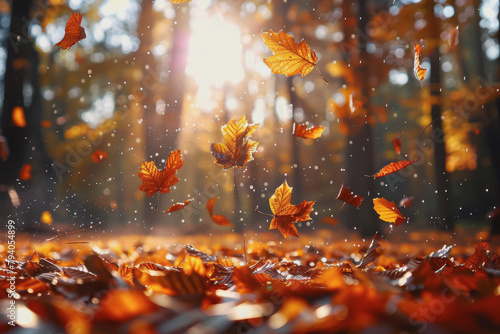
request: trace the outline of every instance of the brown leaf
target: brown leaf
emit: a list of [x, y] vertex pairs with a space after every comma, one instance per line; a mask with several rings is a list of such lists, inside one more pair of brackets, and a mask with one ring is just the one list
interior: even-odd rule
[[365, 268], [368, 264], [372, 263], [377, 257], [381, 255], [381, 251], [378, 248], [381, 246], [380, 243], [381, 239], [376, 232], [374, 236], [369, 248], [361, 261], [357, 266], [357, 267], [361, 269]]
[[259, 124], [248, 124], [244, 115], [236, 122], [232, 119], [225, 125], [221, 127], [224, 138], [224, 143], [211, 143], [211, 153], [215, 158], [217, 163], [225, 169], [232, 167], [242, 168], [246, 163], [253, 160], [252, 154], [256, 151], [258, 142], [250, 140], [249, 138], [256, 130]]
[[165, 168], [162, 170], [158, 170], [154, 162], [154, 161], [147, 162], [143, 161], [141, 166], [141, 170], [138, 174], [142, 181], [142, 183], [138, 189], [146, 192], [146, 196], [149, 197], [159, 191], [162, 193], [170, 193], [170, 187], [176, 184], [179, 180], [177, 176], [175, 176], [176, 171], [182, 167], [184, 163], [181, 157], [180, 148], [179, 150], [171, 152], [167, 160]]
[[399, 212], [394, 202], [390, 202], [383, 198], [373, 198], [374, 207], [375, 211], [379, 214], [380, 218], [381, 219], [387, 222], [395, 223], [396, 227], [397, 226], [403, 223], [408, 220]]
[[358, 195], [355, 195], [351, 192], [349, 187], [345, 187], [342, 185], [338, 195], [336, 198], [341, 200], [357, 208], [358, 210], [364, 198]]
[[[303, 77], [312, 71], [316, 66], [318, 59], [314, 51], [313, 52], [304, 40], [299, 43], [295, 42], [293, 37], [282, 30], [276, 33], [272, 30], [268, 32], [262, 32], [261, 35], [265, 44], [273, 52], [273, 56], [264, 58], [264, 63], [271, 69], [273, 74], [283, 74], [287, 76], [291, 76], [299, 74]], [[328, 83], [328, 81], [322, 76], [323, 80]]]
[[314, 126], [313, 126], [309, 129], [308, 130], [306, 125], [301, 125], [294, 123], [293, 128], [294, 126], [294, 132], [293, 132], [295, 136], [304, 138], [309, 139], [315, 139], [320, 138], [324, 130], [324, 127], [318, 126], [320, 127]]
[[85, 29], [81, 25], [82, 18], [82, 14], [72, 13], [71, 17], [68, 20], [65, 29], [65, 35], [62, 40], [54, 46], [59, 46], [64, 50], [68, 49], [76, 43], [81, 40], [86, 38]]
[[291, 205], [290, 203], [293, 188], [289, 187], [286, 181], [279, 187], [278, 187], [273, 195], [269, 200], [270, 206], [274, 216], [271, 222], [269, 229], [278, 229], [285, 238], [288, 236], [294, 236], [298, 237], [298, 232], [294, 224], [296, 221], [306, 221], [311, 219], [310, 214], [313, 209], [314, 201], [308, 202], [304, 200], [300, 205]]
[[364, 176], [378, 178], [391, 174], [400, 170], [414, 163], [420, 159], [416, 159], [414, 160], [400, 161], [396, 162], [392, 162], [388, 165], [384, 166], [377, 174], [371, 175], [366, 175]]
[[180, 210], [187, 206], [188, 205], [193, 201], [193, 198], [190, 199], [183, 202], [179, 202], [177, 203], [172, 205], [167, 211], [163, 211], [163, 213], [168, 213]]
[[206, 207], [213, 221], [217, 224], [223, 226], [233, 226], [229, 220], [224, 216], [220, 215], [214, 215], [213, 212], [213, 207], [217, 199], [216, 198], [213, 198], [209, 199], [206, 205]]
[[1, 158], [5, 161], [6, 161], [9, 155], [9, 148], [8, 143], [6, 138], [2, 136], [0, 136], [0, 158]]
[[322, 220], [323, 223], [329, 224], [334, 226], [338, 224], [339, 220], [338, 218], [330, 217], [324, 217]]

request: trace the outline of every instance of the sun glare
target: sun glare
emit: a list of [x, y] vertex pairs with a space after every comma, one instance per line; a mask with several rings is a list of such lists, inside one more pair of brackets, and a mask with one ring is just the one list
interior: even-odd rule
[[225, 21], [219, 15], [214, 17], [200, 18], [194, 21], [192, 25], [192, 34], [189, 44], [189, 49], [187, 70], [187, 74], [193, 76], [201, 91], [212, 86], [220, 87], [225, 83], [236, 83], [242, 80], [244, 76], [244, 71], [242, 63], [242, 48], [240, 32], [237, 26]]

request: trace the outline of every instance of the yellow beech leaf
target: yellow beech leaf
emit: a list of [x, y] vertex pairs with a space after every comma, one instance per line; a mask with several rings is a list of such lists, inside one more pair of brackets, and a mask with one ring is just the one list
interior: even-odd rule
[[393, 223], [397, 226], [408, 220], [402, 214], [397, 208], [394, 202], [390, 202], [383, 198], [374, 198], [373, 201], [375, 211], [379, 214], [379, 218], [387, 222]]
[[314, 51], [313, 52], [304, 40], [299, 43], [295, 42], [293, 37], [282, 30], [276, 33], [272, 30], [268, 32], [262, 32], [261, 35], [266, 46], [273, 52], [273, 56], [264, 58], [264, 63], [271, 69], [273, 74], [283, 74], [287, 76], [291, 76], [299, 74], [303, 77], [309, 73], [315, 68], [318, 70], [318, 72], [325, 82], [329, 83], [321, 74], [316, 66], [318, 59]]

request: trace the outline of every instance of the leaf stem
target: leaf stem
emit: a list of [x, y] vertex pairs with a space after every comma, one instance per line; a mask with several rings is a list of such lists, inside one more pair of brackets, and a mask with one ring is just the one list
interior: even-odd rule
[[317, 66], [314, 66], [317, 71], [323, 80], [328, 84], [330, 82], [325, 78], [324, 78], [322, 74], [318, 68]]
[[262, 211], [258, 210], [258, 206], [256, 206], [255, 211], [260, 214], [266, 216], [273, 218], [276, 216], [267, 213], [261, 212]]
[[235, 193], [237, 198], [239, 199], [239, 194], [236, 181], [236, 167], [233, 167], [233, 177], [234, 187]]

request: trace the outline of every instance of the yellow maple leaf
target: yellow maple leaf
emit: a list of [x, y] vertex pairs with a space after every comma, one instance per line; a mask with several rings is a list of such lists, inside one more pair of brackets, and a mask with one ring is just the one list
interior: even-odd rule
[[292, 36], [281, 30], [276, 34], [272, 29], [268, 32], [262, 32], [261, 35], [264, 40], [265, 45], [273, 52], [273, 56], [264, 58], [264, 63], [271, 69], [273, 74], [283, 74], [287, 76], [291, 76], [299, 74], [303, 77], [309, 73], [315, 68], [318, 70], [318, 72], [325, 82], [329, 83], [321, 74], [316, 66], [318, 59], [314, 51], [313, 52], [304, 40], [299, 43], [295, 42]]

